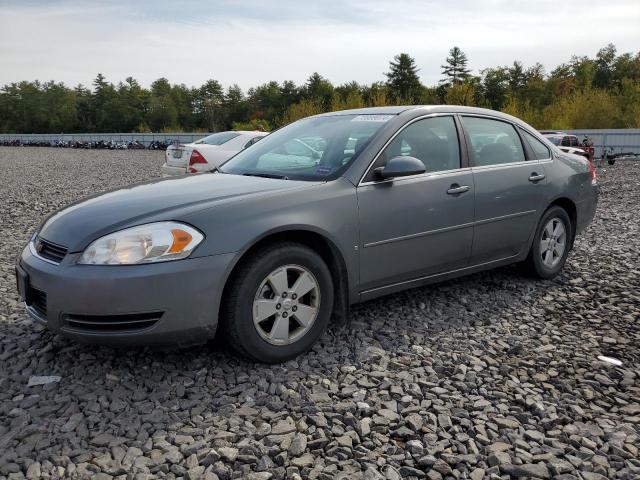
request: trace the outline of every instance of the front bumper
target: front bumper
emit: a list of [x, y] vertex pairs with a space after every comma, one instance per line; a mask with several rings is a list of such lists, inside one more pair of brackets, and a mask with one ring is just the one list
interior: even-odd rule
[[17, 267], [22, 273], [28, 313], [35, 319], [46, 324], [53, 332], [85, 342], [117, 346], [138, 345], [173, 345], [182, 346], [203, 343], [214, 336], [217, 326], [219, 306], [225, 281], [234, 257], [233, 253], [146, 265], [112, 266], [78, 265], [74, 263], [80, 254], [68, 254], [60, 264], [52, 264], [35, 255], [27, 246], [19, 258]]

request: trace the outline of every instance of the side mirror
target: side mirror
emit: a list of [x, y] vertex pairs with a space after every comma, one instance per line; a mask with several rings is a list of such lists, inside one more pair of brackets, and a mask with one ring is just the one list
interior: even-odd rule
[[380, 180], [384, 180], [392, 178], [402, 177], [420, 174], [427, 172], [423, 162], [415, 157], [407, 156], [397, 156], [390, 159], [385, 166], [376, 168], [374, 172], [375, 177]]

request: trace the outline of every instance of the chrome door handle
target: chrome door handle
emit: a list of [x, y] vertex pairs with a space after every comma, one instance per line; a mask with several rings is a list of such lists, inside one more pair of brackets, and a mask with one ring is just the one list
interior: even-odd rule
[[470, 188], [469, 186], [459, 186], [458, 184], [454, 184], [447, 190], [447, 194], [452, 195], [460, 194], [463, 193], [467, 192]]
[[537, 182], [544, 179], [546, 175], [542, 174], [538, 174], [534, 172], [535, 173], [532, 173], [528, 179], [531, 182]]

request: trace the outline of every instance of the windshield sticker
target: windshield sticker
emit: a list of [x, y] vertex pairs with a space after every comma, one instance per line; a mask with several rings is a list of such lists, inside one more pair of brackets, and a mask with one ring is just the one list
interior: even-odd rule
[[385, 122], [389, 120], [395, 116], [393, 115], [387, 115], [389, 114], [384, 115], [378, 114], [380, 115], [359, 115], [355, 117], [350, 121], [354, 122], [357, 121], [380, 122]]
[[331, 167], [327, 166], [321, 166], [316, 169], [315, 173], [321, 175], [327, 175], [331, 173], [333, 169]]

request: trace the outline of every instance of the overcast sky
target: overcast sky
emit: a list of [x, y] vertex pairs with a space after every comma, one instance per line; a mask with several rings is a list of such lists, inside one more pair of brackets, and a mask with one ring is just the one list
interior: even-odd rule
[[0, 0], [0, 85], [21, 80], [56, 80], [71, 85], [89, 85], [99, 71], [115, 84], [131, 75], [146, 86], [159, 77], [167, 77], [170, 82], [196, 86], [213, 77], [226, 86], [236, 83], [245, 89], [271, 80], [303, 82], [316, 70], [335, 84], [355, 80], [364, 84], [382, 80], [390, 59], [399, 52], [407, 52], [416, 59], [423, 84], [436, 84], [440, 78], [440, 66], [452, 46], [457, 45], [468, 55], [474, 73], [489, 66], [507, 65], [519, 58], [526, 66], [540, 61], [549, 71], [575, 54], [593, 56], [604, 45], [613, 41], [620, 53], [640, 50], [640, 0], [446, 0], [333, 0], [159, 1], [144, 0], [110, 1]]

